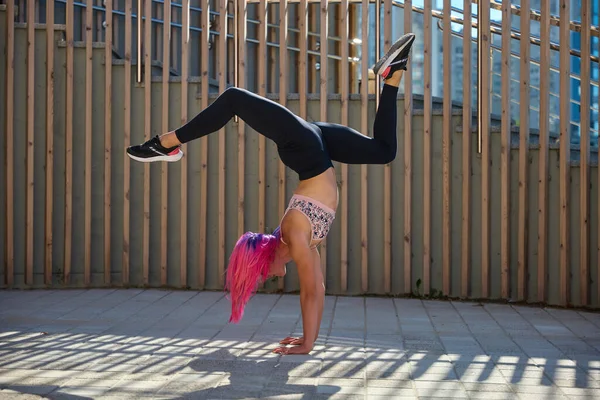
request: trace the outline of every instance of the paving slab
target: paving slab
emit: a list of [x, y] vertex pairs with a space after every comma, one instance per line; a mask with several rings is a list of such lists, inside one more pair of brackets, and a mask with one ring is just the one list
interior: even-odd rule
[[253, 297], [243, 320], [237, 325], [228, 323], [230, 304], [222, 292], [146, 289], [89, 289], [91, 290], [0, 290], [0, 399], [186, 399], [454, 399], [560, 399], [600, 398], [600, 313], [509, 305], [413, 299], [372, 298], [327, 296], [319, 338], [311, 354], [282, 356], [272, 352], [282, 338], [303, 333], [298, 295], [260, 294]]

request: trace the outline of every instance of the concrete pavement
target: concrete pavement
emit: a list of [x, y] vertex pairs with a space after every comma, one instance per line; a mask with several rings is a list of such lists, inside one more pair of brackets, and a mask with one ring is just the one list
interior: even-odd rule
[[495, 304], [363, 297], [327, 297], [320, 336], [315, 350], [308, 356], [281, 356], [271, 353], [279, 340], [291, 334], [297, 335], [302, 333], [298, 295], [261, 294], [252, 298], [241, 324], [228, 324], [229, 303], [222, 292], [208, 292], [130, 289], [0, 291], [0, 398], [97, 399], [388, 399], [464, 398], [483, 399], [600, 399], [600, 313]]

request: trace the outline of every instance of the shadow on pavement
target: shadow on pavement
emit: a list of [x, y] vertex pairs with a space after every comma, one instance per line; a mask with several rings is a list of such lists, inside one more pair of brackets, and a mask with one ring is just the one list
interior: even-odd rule
[[227, 349], [217, 349], [213, 352], [199, 356], [187, 365], [189, 373], [178, 374], [173, 380], [158, 392], [158, 397], [185, 399], [209, 399], [216, 398], [233, 400], [238, 399], [258, 398], [265, 399], [271, 398], [310, 399], [316, 398], [326, 399], [342, 390], [339, 386], [331, 385], [319, 385], [317, 390], [317, 378], [320, 366], [320, 362], [295, 362], [291, 359], [283, 361], [279, 358], [259, 358], [255, 360], [247, 358], [235, 358]]

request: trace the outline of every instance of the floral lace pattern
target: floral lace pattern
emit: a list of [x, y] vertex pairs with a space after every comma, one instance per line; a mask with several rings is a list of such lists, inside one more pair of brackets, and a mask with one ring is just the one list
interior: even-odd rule
[[312, 228], [312, 240], [316, 241], [324, 239], [329, 232], [330, 227], [333, 222], [335, 217], [334, 213], [326, 210], [316, 203], [304, 198], [293, 197], [290, 202], [288, 209], [295, 209], [306, 215], [310, 221]]

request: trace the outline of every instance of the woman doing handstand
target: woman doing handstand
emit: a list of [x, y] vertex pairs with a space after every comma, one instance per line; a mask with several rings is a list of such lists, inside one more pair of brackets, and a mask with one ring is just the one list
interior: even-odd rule
[[[285, 338], [274, 351], [283, 354], [306, 354], [312, 350], [320, 329], [325, 291], [319, 253], [316, 246], [328, 235], [338, 204], [338, 189], [332, 161], [348, 164], [386, 164], [395, 159], [397, 148], [397, 92], [415, 37], [411, 32], [397, 40], [386, 54], [373, 67], [374, 73], [381, 75], [384, 81], [374, 125], [372, 139], [346, 126], [322, 122], [308, 123], [279, 104], [242, 89], [232, 87], [224, 91], [214, 102], [183, 126], [173, 131], [153, 138], [143, 144], [129, 147], [127, 152], [131, 158], [142, 162], [163, 161], [178, 161], [183, 155], [180, 145], [217, 131], [228, 123], [236, 115], [259, 133], [272, 140], [276, 144], [282, 163], [299, 174], [299, 183], [278, 228], [271, 234], [246, 232], [237, 242], [229, 260], [225, 288], [229, 291], [232, 304], [231, 322], [237, 322], [242, 318], [244, 307], [255, 292], [259, 283], [273, 276], [284, 276], [286, 272], [285, 264], [293, 260], [297, 266], [300, 285], [300, 298], [303, 326], [303, 338]], [[296, 347], [287, 347], [288, 343]]]

